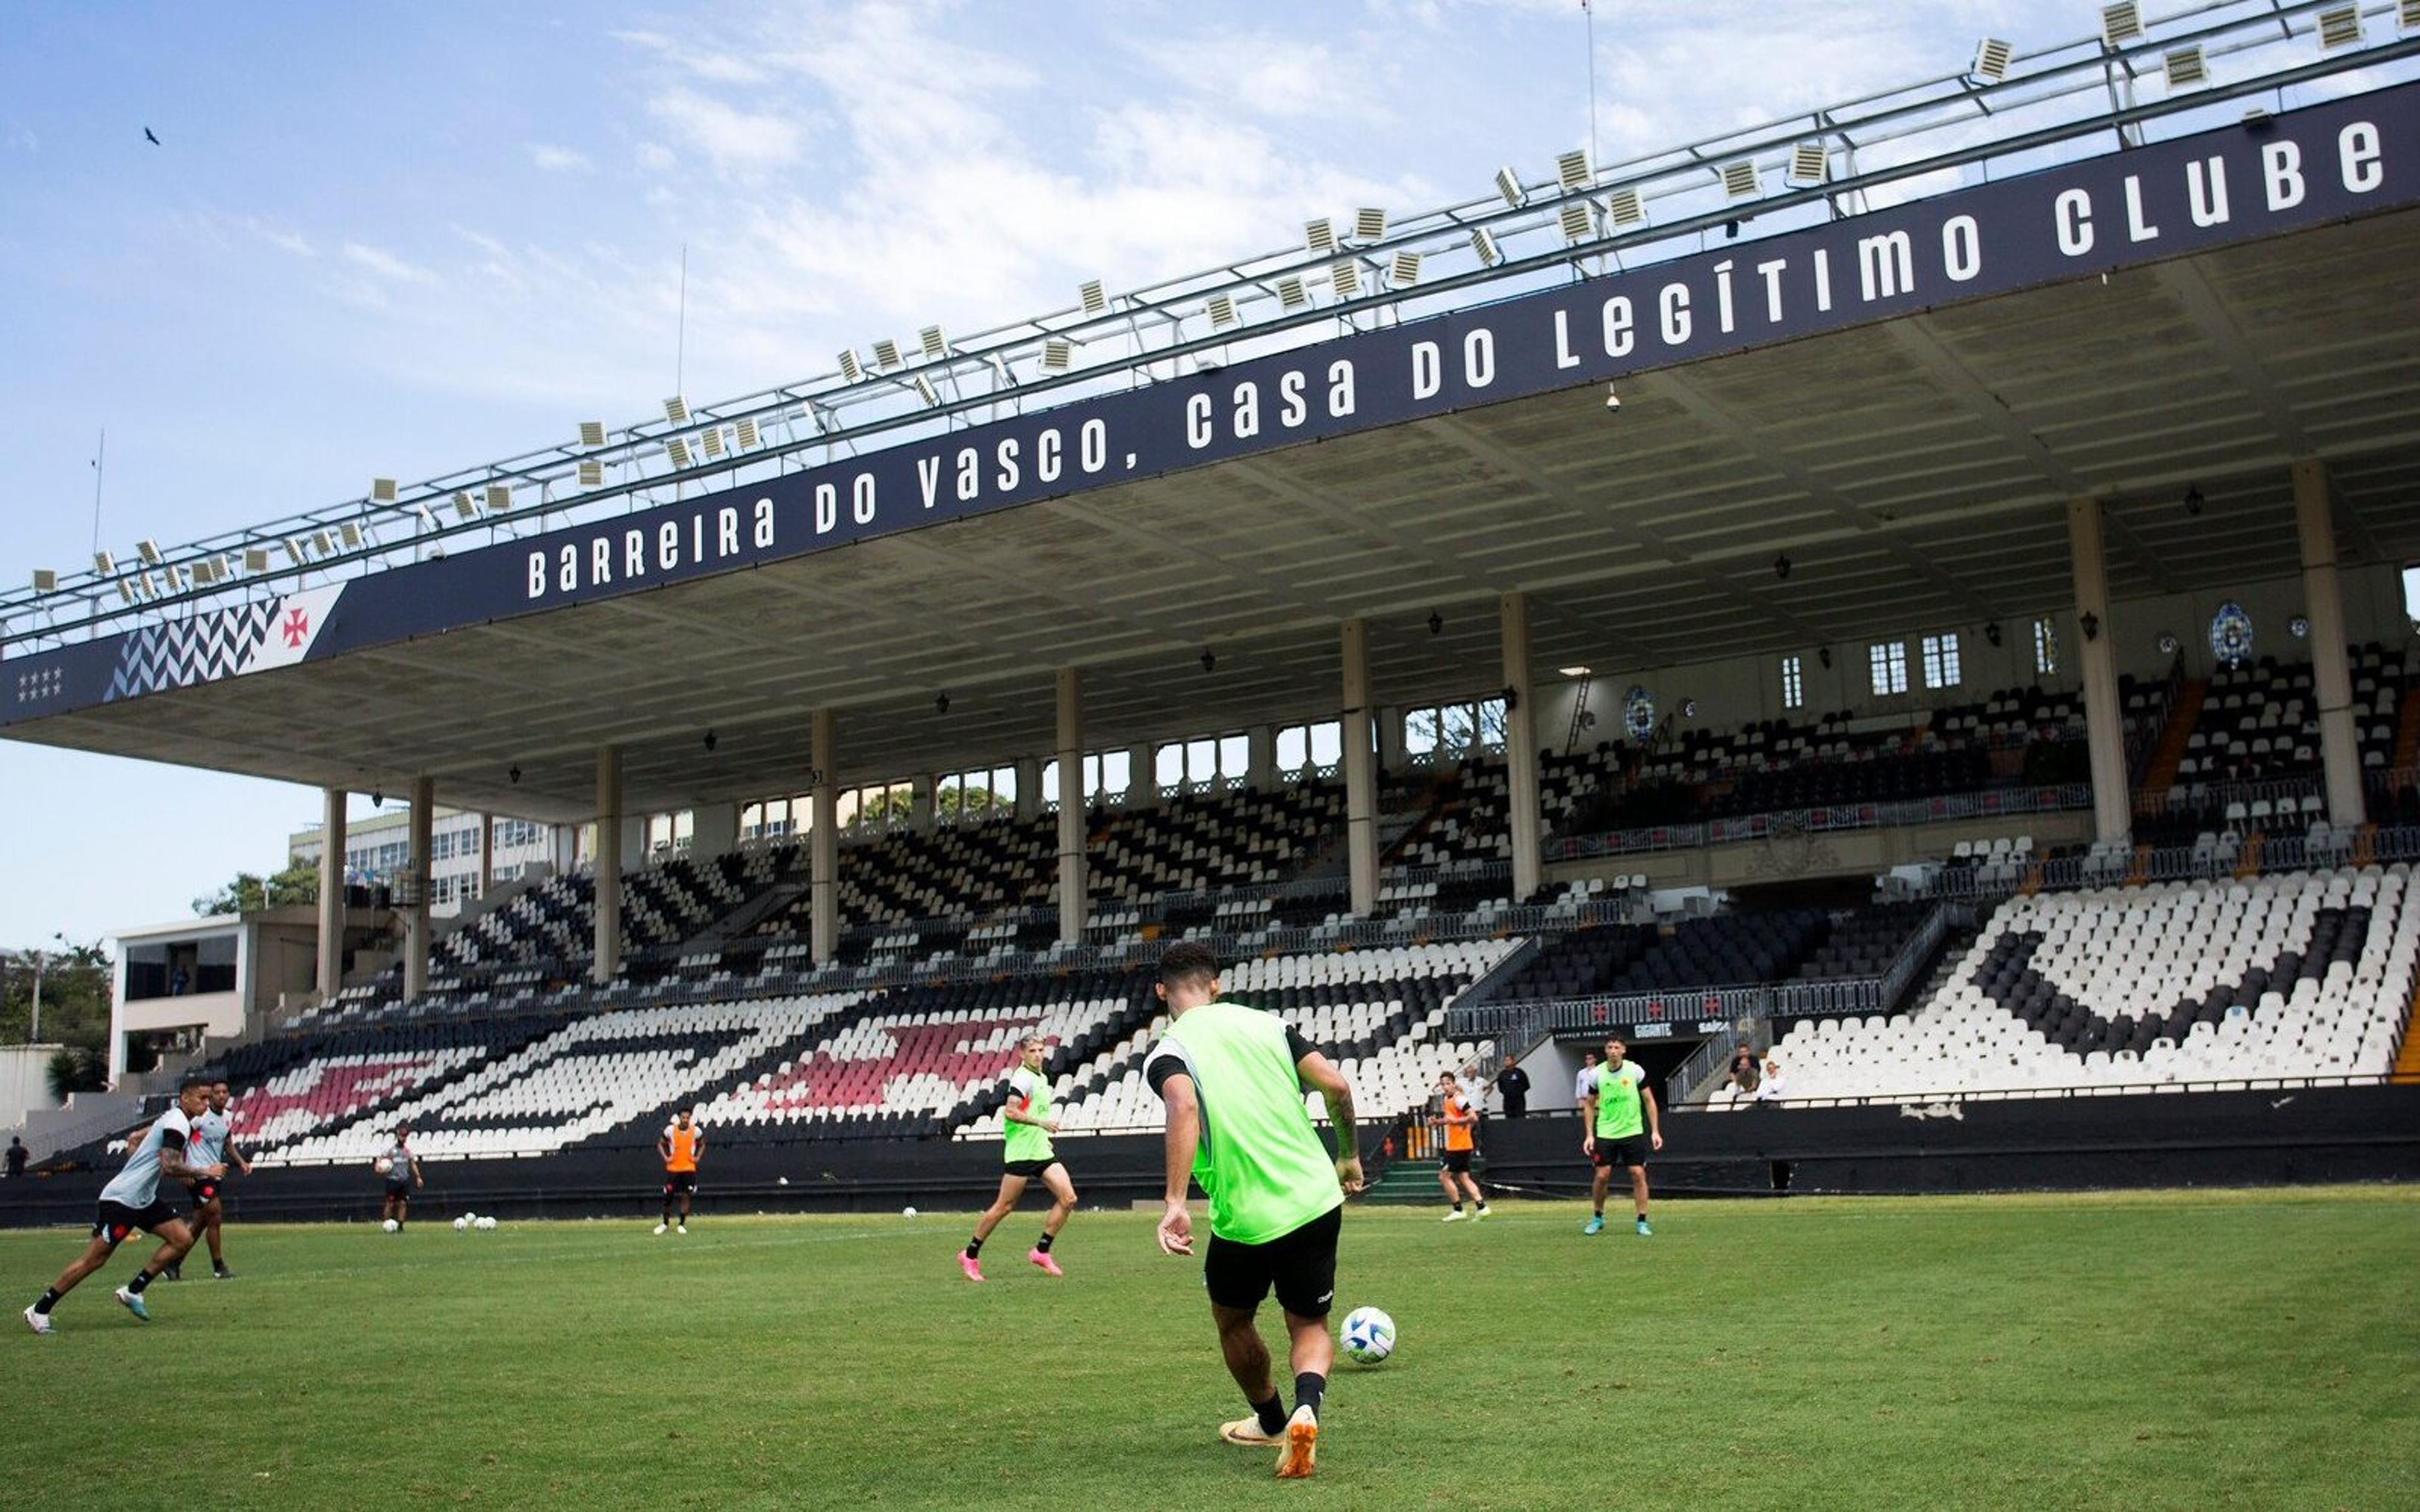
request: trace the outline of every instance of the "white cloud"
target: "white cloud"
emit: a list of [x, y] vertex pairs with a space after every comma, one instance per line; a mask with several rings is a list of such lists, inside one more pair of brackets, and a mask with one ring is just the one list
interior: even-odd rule
[[649, 112], [678, 140], [708, 156], [720, 171], [746, 177], [787, 166], [799, 158], [804, 134], [797, 121], [776, 111], [748, 112], [680, 85], [657, 95], [648, 101]]
[[308, 239], [300, 232], [269, 224], [255, 218], [245, 217], [242, 221], [243, 225], [260, 239], [280, 250], [296, 256], [311, 257], [316, 255], [316, 250]]
[[584, 154], [576, 150], [549, 145], [533, 143], [528, 148], [533, 163], [541, 170], [555, 172], [577, 170], [587, 171], [593, 168], [592, 161]]
[[340, 248], [343, 256], [350, 264], [390, 283], [432, 285], [442, 282], [437, 274], [427, 269], [421, 268], [380, 248], [360, 242], [348, 240]]

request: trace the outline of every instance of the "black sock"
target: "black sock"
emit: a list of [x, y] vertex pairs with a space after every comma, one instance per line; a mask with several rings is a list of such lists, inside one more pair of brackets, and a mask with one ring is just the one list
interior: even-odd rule
[[1302, 1372], [1295, 1377], [1296, 1409], [1309, 1407], [1316, 1416], [1322, 1403], [1326, 1379], [1323, 1373]]
[[1463, 1209], [1463, 1202], [1457, 1198], [1452, 1203], [1452, 1208], [1454, 1211], [1461, 1211]]
[[1475, 1199], [1479, 1211], [1487, 1211], [1487, 1200], [1482, 1196]]
[[34, 1305], [34, 1311], [39, 1316], [48, 1316], [62, 1294], [54, 1288], [48, 1288], [41, 1295]]
[[156, 1277], [157, 1273], [146, 1268], [137, 1273], [126, 1288], [131, 1294], [140, 1296]]
[[1260, 1427], [1264, 1433], [1274, 1436], [1282, 1431], [1286, 1422], [1286, 1413], [1280, 1394], [1273, 1388], [1267, 1401], [1251, 1404]]
[[1050, 1252], [1056, 1236], [1046, 1231], [1041, 1237], [1036, 1247], [1039, 1253], [1047, 1254]]
[[970, 1238], [964, 1251], [965, 1256], [970, 1258], [975, 1258], [979, 1257], [980, 1249], [984, 1241], [979, 1237]]

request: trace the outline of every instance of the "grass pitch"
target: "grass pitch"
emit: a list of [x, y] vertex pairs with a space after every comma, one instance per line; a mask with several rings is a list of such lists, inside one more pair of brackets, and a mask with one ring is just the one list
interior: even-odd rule
[[1583, 1239], [1581, 1204], [1503, 1204], [1486, 1224], [1439, 1225], [1437, 1210], [1353, 1210], [1345, 1224], [1337, 1307], [1387, 1307], [1403, 1332], [1397, 1358], [1375, 1370], [1339, 1365], [1314, 1483], [1274, 1482], [1272, 1455], [1218, 1444], [1214, 1426], [1243, 1408], [1218, 1362], [1196, 1264], [1157, 1256], [1146, 1215], [1080, 1212], [1062, 1240], [1063, 1281], [1024, 1264], [1040, 1211], [1015, 1215], [986, 1246], [984, 1287], [956, 1274], [967, 1217], [703, 1218], [686, 1240], [631, 1223], [520, 1224], [459, 1236], [440, 1219], [391, 1239], [367, 1227], [230, 1227], [235, 1282], [156, 1285], [147, 1328], [109, 1300], [136, 1264], [124, 1254], [58, 1307], [59, 1335], [37, 1339], [13, 1319], [80, 1243], [66, 1232], [0, 1234], [10, 1334], [0, 1350], [0, 1504], [56, 1507], [142, 1496], [156, 1472], [218, 1505], [1030, 1506], [1098, 1512], [1124, 1507], [1724, 1504], [1745, 1506], [2379, 1506], [2412, 1504], [2410, 1453], [2420, 1414], [2420, 1190], [2324, 1191], [1665, 1204], [1647, 1241], [1620, 1225]]

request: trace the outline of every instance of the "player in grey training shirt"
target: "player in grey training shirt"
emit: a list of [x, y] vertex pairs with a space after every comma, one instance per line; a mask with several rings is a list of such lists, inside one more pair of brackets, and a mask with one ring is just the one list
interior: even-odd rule
[[408, 1148], [409, 1127], [398, 1126], [392, 1144], [374, 1160], [374, 1164], [384, 1162], [385, 1195], [382, 1209], [382, 1220], [393, 1222], [399, 1233], [408, 1216], [408, 1205], [413, 1189], [425, 1183], [417, 1158]]
[[85, 1251], [23, 1315], [36, 1334], [52, 1334], [51, 1310], [57, 1302], [88, 1275], [101, 1269], [122, 1241], [139, 1229], [158, 1236], [163, 1242], [147, 1265], [114, 1297], [140, 1320], [149, 1320], [143, 1292], [163, 1269], [177, 1262], [193, 1244], [192, 1234], [157, 1193], [162, 1176], [187, 1181], [224, 1175], [223, 1165], [194, 1164], [187, 1151], [194, 1119], [208, 1108], [209, 1083], [195, 1078], [180, 1087], [178, 1104], [163, 1115], [143, 1136], [118, 1175], [101, 1190], [93, 1232]]
[[[208, 1106], [194, 1120], [188, 1149], [194, 1165], [230, 1164], [248, 1175], [252, 1167], [233, 1143], [229, 1112], [230, 1093], [228, 1082], [219, 1078], [210, 1084]], [[186, 1182], [195, 1206], [189, 1227], [208, 1244], [215, 1280], [234, 1279], [234, 1273], [225, 1262], [221, 1231], [223, 1215], [223, 1179], [205, 1178]], [[181, 1259], [170, 1266], [162, 1278], [168, 1281], [181, 1281]]]

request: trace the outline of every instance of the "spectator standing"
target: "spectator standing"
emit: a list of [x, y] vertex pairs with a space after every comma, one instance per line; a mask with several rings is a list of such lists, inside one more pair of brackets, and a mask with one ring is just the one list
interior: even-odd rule
[[1583, 1062], [1575, 1080], [1574, 1098], [1575, 1107], [1584, 1108], [1595, 1090], [1598, 1056], [1593, 1050], [1584, 1054]]
[[18, 1179], [23, 1176], [30, 1153], [20, 1137], [12, 1135], [6, 1156], [6, 1176], [10, 1179]]
[[1502, 1099], [1503, 1116], [1508, 1119], [1521, 1119], [1526, 1117], [1526, 1103], [1531, 1081], [1525, 1071], [1520, 1069], [1513, 1057], [1508, 1054], [1504, 1058], [1502, 1069], [1495, 1079], [1495, 1085]]

